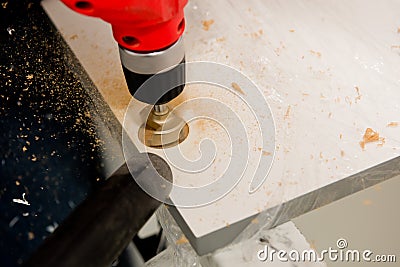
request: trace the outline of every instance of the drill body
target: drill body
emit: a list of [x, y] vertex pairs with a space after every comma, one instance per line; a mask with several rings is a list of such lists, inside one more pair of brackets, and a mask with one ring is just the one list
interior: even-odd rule
[[[119, 1], [97, 0], [62, 0], [68, 7], [79, 13], [103, 19], [111, 24], [114, 38], [118, 42], [121, 62], [128, 88], [132, 96], [140, 101], [154, 105], [166, 104], [177, 96], [183, 91], [185, 84], [185, 69], [184, 65], [185, 55], [182, 37], [185, 27], [185, 22], [183, 10], [188, 0], [125, 0]], [[151, 80], [151, 84], [142, 90], [138, 90], [143, 84]], [[156, 74], [156, 79], [150, 79]]]

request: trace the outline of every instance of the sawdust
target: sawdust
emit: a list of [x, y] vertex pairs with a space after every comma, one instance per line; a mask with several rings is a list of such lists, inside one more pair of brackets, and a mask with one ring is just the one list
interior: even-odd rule
[[202, 21], [203, 29], [203, 30], [208, 31], [210, 28], [213, 23], [214, 25], [214, 20], [212, 19], [208, 20], [206, 20]]
[[321, 53], [313, 50], [309, 50], [309, 52], [313, 55], [317, 56], [319, 59], [321, 57]]
[[207, 129], [207, 121], [202, 119], [201, 119], [196, 122], [196, 126], [201, 132], [205, 132]]
[[372, 201], [368, 199], [366, 199], [363, 201], [363, 205], [368, 206], [372, 205]]
[[253, 32], [249, 35], [253, 38], [259, 38], [262, 34], [263, 36], [263, 32], [264, 33], [262, 29], [258, 30], [257, 32]]

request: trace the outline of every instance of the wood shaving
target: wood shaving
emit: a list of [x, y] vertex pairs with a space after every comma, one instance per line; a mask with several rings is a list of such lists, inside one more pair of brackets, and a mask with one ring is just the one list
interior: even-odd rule
[[257, 148], [258, 151], [262, 151], [262, 155], [264, 156], [268, 156], [273, 154], [269, 152], [264, 150], [260, 147]]
[[284, 120], [285, 120], [289, 119], [291, 108], [291, 106], [289, 105], [284, 116]]
[[262, 155], [264, 156], [268, 156], [272, 154], [271, 153], [266, 151], [262, 151]]
[[203, 29], [203, 30], [207, 31], [209, 30], [211, 25], [214, 24], [214, 20], [212, 19], [208, 20], [206, 20], [202, 21]]
[[358, 86], [353, 87], [355, 88], [357, 95], [355, 98], [355, 103], [359, 102], [357, 101], [360, 100], [362, 95], [360, 94], [360, 90]]
[[35, 236], [33, 232], [28, 232], [28, 240], [32, 240], [36, 237]]
[[245, 94], [244, 92], [238, 84], [234, 82], [232, 82], [231, 85], [234, 90], [239, 93], [243, 95], [245, 95]]
[[175, 242], [177, 244], [175, 245], [180, 245], [188, 243], [188, 241], [186, 237], [182, 234], [181, 238], [179, 239]]
[[253, 218], [255, 219], [251, 220], [251, 223], [254, 224], [258, 224], [259, 222], [257, 218]]
[[397, 122], [391, 122], [387, 124], [387, 127], [396, 127], [400, 124]]
[[379, 133], [370, 128], [367, 128], [365, 131], [363, 138], [363, 140], [359, 143], [361, 148], [363, 149], [365, 148], [365, 144], [373, 142], [378, 142], [378, 141], [382, 142], [378, 145], [383, 145], [385, 141], [386, 140], [382, 137], [380, 137]]

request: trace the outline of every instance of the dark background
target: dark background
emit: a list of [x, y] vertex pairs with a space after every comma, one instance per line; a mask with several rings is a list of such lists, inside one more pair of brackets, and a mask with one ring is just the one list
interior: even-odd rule
[[[55, 226], [63, 221], [68, 215], [104, 177], [103, 162], [108, 159], [103, 152], [105, 144], [104, 136], [108, 135], [115, 139], [120, 130], [116, 120], [102, 98], [96, 90], [88, 91], [88, 87], [94, 87], [84, 71], [42, 9], [38, 1], [2, 0], [0, 8], [0, 185], [0, 266], [19, 266], [38, 247]], [[30, 205], [15, 203], [12, 199], [23, 199], [22, 193]]]

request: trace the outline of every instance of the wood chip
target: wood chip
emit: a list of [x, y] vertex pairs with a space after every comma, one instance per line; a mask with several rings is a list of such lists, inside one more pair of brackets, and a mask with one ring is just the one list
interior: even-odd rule
[[262, 155], [264, 156], [268, 156], [272, 154], [271, 153], [266, 151], [262, 151]]
[[258, 224], [259, 222], [260, 221], [256, 218], [255, 217], [252, 221], [251, 219], [251, 223], [254, 224]]
[[28, 240], [32, 240], [36, 237], [35, 236], [33, 232], [28, 232]]
[[359, 142], [361, 148], [363, 149], [365, 148], [365, 144], [369, 143], [374, 142], [380, 141], [382, 143], [378, 144], [378, 145], [382, 146], [384, 143], [386, 138], [380, 137], [379, 133], [370, 128], [367, 128], [365, 131], [363, 138], [363, 140]]
[[319, 59], [321, 57], [321, 53], [313, 50], [309, 50], [310, 53], [317, 56]]
[[203, 29], [203, 30], [207, 31], [211, 28], [210, 27], [214, 22], [214, 20], [212, 19], [208, 20], [206, 20], [202, 21]]
[[188, 243], [188, 240], [187, 239], [183, 234], [180, 239], [179, 238], [176, 242], [175, 241], [176, 245], [180, 245]]
[[372, 203], [372, 201], [368, 199], [366, 199], [363, 201], [363, 205], [368, 206], [370, 206]]
[[245, 94], [244, 92], [238, 84], [234, 82], [232, 82], [231, 85], [234, 90], [239, 93], [243, 95], [245, 95]]
[[396, 127], [400, 124], [397, 122], [391, 122], [387, 124], [387, 127]]
[[284, 120], [285, 120], [289, 119], [291, 108], [290, 104], [287, 108], [286, 112], [284, 116]]
[[356, 103], [360, 100], [362, 95], [360, 94], [360, 90], [358, 86], [353, 87], [355, 88], [357, 95], [355, 98], [355, 103]]

